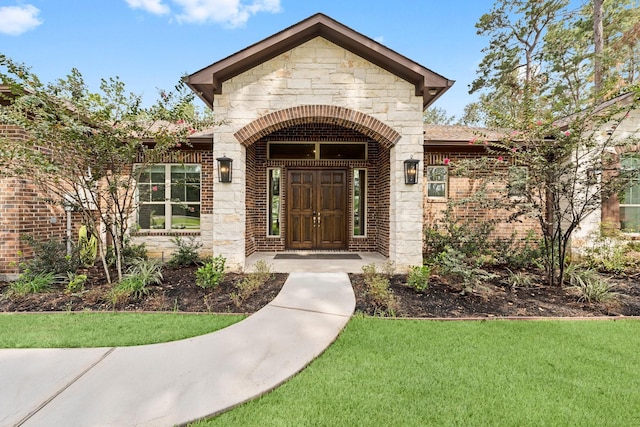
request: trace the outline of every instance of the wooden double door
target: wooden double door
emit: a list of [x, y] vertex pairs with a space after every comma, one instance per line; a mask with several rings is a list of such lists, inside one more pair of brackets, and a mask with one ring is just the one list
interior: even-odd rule
[[347, 209], [347, 171], [343, 169], [289, 169], [287, 176], [287, 213], [286, 240], [288, 249], [308, 249], [312, 250], [335, 249], [345, 249], [347, 245], [348, 214]]

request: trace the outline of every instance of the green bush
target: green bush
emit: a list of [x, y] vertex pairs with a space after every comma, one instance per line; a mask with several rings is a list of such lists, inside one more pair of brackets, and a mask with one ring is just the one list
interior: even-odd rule
[[212, 258], [196, 270], [196, 284], [201, 287], [207, 289], [207, 288], [212, 289], [216, 288], [224, 278], [225, 274], [225, 267], [226, 259], [221, 255]]
[[417, 291], [422, 292], [428, 289], [429, 285], [429, 280], [431, 273], [431, 267], [424, 265], [422, 266], [412, 266], [409, 271], [407, 278], [407, 285], [416, 290]]
[[395, 316], [398, 308], [398, 304], [394, 294], [390, 287], [389, 279], [382, 274], [377, 272], [375, 264], [369, 264], [362, 267], [363, 277], [366, 287], [366, 294], [375, 308], [375, 314], [379, 314], [383, 316]]
[[481, 221], [461, 220], [455, 217], [452, 207], [450, 205], [445, 212], [444, 220], [442, 224], [436, 224], [432, 227], [425, 230], [425, 258], [430, 261], [434, 260], [449, 247], [453, 248], [462, 253], [467, 257], [474, 257], [480, 255], [489, 253], [491, 241], [489, 238], [495, 227], [490, 221]]
[[457, 250], [449, 247], [438, 256], [438, 268], [443, 275], [450, 277], [461, 282], [462, 290], [462, 295], [472, 292], [479, 285], [483, 282], [494, 279], [497, 275], [490, 273], [476, 265], [470, 263], [467, 259], [464, 254]]
[[235, 284], [236, 291], [231, 293], [230, 297], [233, 303], [238, 307], [248, 298], [259, 290], [272, 276], [269, 265], [263, 260], [261, 260], [255, 263], [255, 271], [246, 275], [242, 280]]
[[611, 273], [618, 274], [625, 272], [626, 270], [638, 267], [638, 259], [628, 256], [628, 252], [635, 252], [634, 245], [613, 237], [600, 237], [595, 240], [595, 245], [584, 249], [583, 262], [588, 268]]
[[525, 289], [532, 287], [532, 281], [531, 276], [526, 273], [522, 272], [513, 272], [510, 270], [508, 270], [509, 274], [507, 280], [510, 287], [513, 290], [524, 288]]
[[70, 294], [78, 293], [84, 291], [84, 285], [87, 279], [87, 275], [68, 272], [67, 274], [68, 278], [68, 282], [65, 289], [65, 293]]
[[41, 241], [37, 240], [32, 236], [26, 235], [20, 237], [32, 248], [33, 258], [27, 261], [20, 263], [21, 270], [28, 271], [35, 274], [40, 273], [54, 273], [54, 275], [64, 274], [77, 271], [80, 264], [79, 258], [76, 249], [69, 256], [67, 253], [66, 243], [60, 240], [52, 239]]
[[[144, 260], [148, 259], [146, 247], [145, 243], [137, 244], [136, 245], [132, 244], [129, 237], [125, 237], [123, 244], [122, 252], [124, 267], [130, 266], [134, 264], [139, 260]], [[110, 246], [107, 248], [106, 259], [109, 266], [115, 266], [115, 257], [114, 248]]]
[[579, 301], [591, 303], [594, 302], [598, 303], [611, 300], [616, 297], [616, 293], [612, 291], [612, 285], [604, 278], [599, 275], [596, 271], [589, 269], [572, 268], [568, 267], [566, 273], [570, 283], [570, 289], [577, 293]]
[[86, 225], [82, 225], [79, 230], [78, 235], [79, 235], [78, 242], [78, 254], [80, 263], [86, 267], [90, 267], [94, 265], [97, 257], [98, 243], [96, 236], [88, 231]]
[[137, 259], [128, 270], [128, 275], [133, 276], [139, 276], [145, 285], [158, 284], [162, 283], [163, 277], [162, 271], [163, 265], [159, 260], [151, 259]]
[[162, 270], [163, 264], [157, 260], [146, 260], [138, 259], [128, 270], [126, 274], [121, 281], [116, 284], [108, 294], [108, 298], [113, 305], [123, 302], [132, 297], [137, 300], [150, 293], [148, 286], [154, 284], [160, 284], [163, 279]]
[[30, 271], [25, 272], [20, 274], [18, 280], [10, 283], [9, 288], [12, 295], [17, 296], [23, 296], [29, 294], [46, 292], [50, 291], [57, 279], [56, 275], [52, 272], [43, 273], [43, 272], [34, 273]]
[[202, 246], [202, 243], [196, 241], [194, 236], [192, 236], [187, 239], [183, 239], [180, 237], [176, 237], [170, 240], [176, 245], [176, 249], [168, 263], [171, 266], [177, 267], [182, 266], [189, 266], [198, 264], [201, 260], [198, 251]]

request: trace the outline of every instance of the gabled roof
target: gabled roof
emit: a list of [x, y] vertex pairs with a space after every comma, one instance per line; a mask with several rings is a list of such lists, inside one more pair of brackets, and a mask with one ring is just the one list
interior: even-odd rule
[[186, 77], [186, 84], [204, 101], [212, 107], [215, 94], [220, 94], [223, 82], [314, 38], [321, 37], [359, 56], [415, 85], [416, 96], [423, 96], [423, 108], [428, 107], [455, 83], [369, 38], [322, 14], [318, 13], [282, 31]]

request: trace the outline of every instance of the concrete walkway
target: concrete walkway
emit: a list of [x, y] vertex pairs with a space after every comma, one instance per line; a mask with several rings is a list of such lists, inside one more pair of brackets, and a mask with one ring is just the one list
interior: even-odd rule
[[217, 332], [195, 338], [162, 344], [132, 347], [77, 349], [18, 349], [0, 350], [0, 426], [170, 426], [184, 423], [218, 413], [270, 391], [300, 371], [332, 343], [347, 323], [355, 308], [355, 299], [347, 273], [292, 273], [278, 296], [268, 305], [243, 321]]

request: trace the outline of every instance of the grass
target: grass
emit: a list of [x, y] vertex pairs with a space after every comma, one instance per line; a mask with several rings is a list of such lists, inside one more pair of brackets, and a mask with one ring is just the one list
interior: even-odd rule
[[221, 329], [242, 320], [245, 316], [235, 315], [156, 313], [143, 314], [137, 313], [115, 313], [77, 313], [31, 314], [6, 313], [0, 314], [0, 348], [58, 348], [132, 346], [172, 341], [200, 335]]
[[383, 425], [414, 426], [598, 426], [640, 425], [640, 322], [631, 320], [603, 321], [447, 322], [353, 318], [336, 342], [304, 371], [271, 393], [212, 419], [193, 426], [360, 426]]

